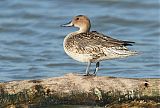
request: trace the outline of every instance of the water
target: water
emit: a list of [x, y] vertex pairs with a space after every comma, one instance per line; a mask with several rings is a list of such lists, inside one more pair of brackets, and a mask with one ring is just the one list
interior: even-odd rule
[[[159, 3], [160, 1], [156, 0], [107, 0], [80, 0], [77, 4], [77, 1], [73, 0], [5, 0], [1, 0], [0, 3], [0, 82], [15, 80], [32, 79], [39, 79], [44, 78], [61, 76], [68, 73], [84, 73], [87, 64], [80, 63], [72, 59], [65, 54], [62, 43], [65, 36], [70, 32], [77, 30], [76, 28], [63, 28], [59, 25], [69, 22], [73, 16], [81, 14], [87, 15], [91, 19], [92, 25], [92, 30], [96, 30], [103, 33], [111, 36], [118, 39], [125, 40], [135, 41], [136, 43], [131, 49], [138, 51], [140, 55], [131, 57], [124, 59], [110, 60], [101, 62], [100, 69], [97, 76], [114, 76], [118, 77], [141, 78], [160, 78], [160, 22], [158, 21], [160, 17], [160, 12]], [[91, 66], [94, 70], [95, 65]]]

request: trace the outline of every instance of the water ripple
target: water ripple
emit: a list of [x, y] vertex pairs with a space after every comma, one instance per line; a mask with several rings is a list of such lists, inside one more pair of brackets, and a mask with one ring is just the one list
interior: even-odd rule
[[[92, 30], [96, 30], [112, 37], [123, 40], [128, 40], [136, 42], [133, 47], [128, 47], [134, 50], [136, 50], [141, 53], [137, 56], [122, 59], [105, 61], [101, 63], [100, 68], [98, 75], [102, 76], [103, 75], [109, 76], [145, 78], [146, 77], [156, 78], [160, 78], [160, 51], [160, 41], [160, 34], [159, 27], [160, 29], [159, 16], [159, 5], [158, 0], [136, 0], [132, 1], [122, 0], [123, 1], [115, 0], [80, 0], [77, 4], [77, 1], [73, 0], [62, 1], [62, 0], [57, 1], [45, 0], [1, 0], [0, 3], [0, 81], [5, 81], [27, 79], [32, 79], [45, 78], [55, 76], [61, 76], [65, 74], [73, 72], [76, 73], [85, 73], [85, 69], [87, 64], [76, 62], [66, 55], [63, 49], [63, 40], [66, 35], [70, 32], [77, 30], [77, 28], [61, 28], [60, 25], [69, 22], [73, 16], [80, 14], [85, 14], [91, 18], [92, 26]], [[94, 71], [95, 65], [94, 63], [91, 68], [91, 71]]]

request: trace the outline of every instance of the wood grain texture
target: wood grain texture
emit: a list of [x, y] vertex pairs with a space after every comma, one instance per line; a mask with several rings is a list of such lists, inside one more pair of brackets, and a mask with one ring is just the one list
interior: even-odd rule
[[67, 75], [60, 77], [55, 77], [46, 79], [36, 80], [31, 80], [15, 81], [0, 83], [0, 108], [2, 107], [6, 107], [12, 105], [19, 105], [36, 106], [34, 105], [41, 106], [45, 105], [64, 104], [71, 104], [92, 105], [107, 106], [115, 104], [124, 103], [132, 101], [140, 101], [147, 102], [152, 101], [156, 105], [160, 105], [160, 79], [144, 79], [122, 78], [113, 77], [101, 76], [85, 76], [74, 74], [67, 74]]

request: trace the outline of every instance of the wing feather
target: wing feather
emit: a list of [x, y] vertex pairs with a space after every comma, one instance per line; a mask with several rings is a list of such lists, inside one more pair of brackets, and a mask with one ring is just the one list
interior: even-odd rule
[[67, 47], [71, 47], [71, 50], [73, 50], [77, 53], [93, 54], [97, 55], [101, 54], [101, 55], [105, 53], [104, 49], [110, 48], [109, 49], [113, 47], [114, 49], [114, 47], [121, 48], [121, 50], [129, 50], [124, 46], [130, 45], [135, 42], [125, 41], [123, 41], [115, 39], [110, 37], [94, 31], [92, 32], [82, 33], [75, 35], [74, 35], [67, 39], [67, 41], [68, 41], [66, 45], [70, 45]]

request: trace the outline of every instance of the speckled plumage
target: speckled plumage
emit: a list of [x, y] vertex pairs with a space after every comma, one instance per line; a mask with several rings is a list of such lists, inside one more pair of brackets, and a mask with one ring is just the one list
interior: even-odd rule
[[[90, 57], [90, 62], [95, 62], [103, 60], [108, 59], [120, 58], [132, 55], [133, 55], [137, 52], [131, 51], [130, 51], [124, 46], [130, 45], [134, 42], [123, 41], [111, 38], [111, 37], [103, 35], [103, 34], [93, 31], [91, 32], [75, 34], [75, 35], [70, 34], [69, 37], [68, 35], [64, 44], [64, 46], [68, 53], [75, 53], [75, 55], [82, 55], [80, 54], [91, 56], [93, 57]], [[77, 60], [83, 62], [87, 62], [89, 61]]]

